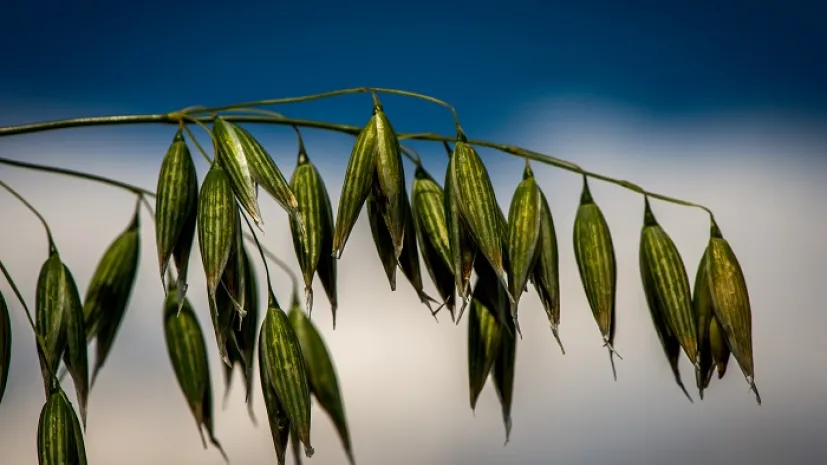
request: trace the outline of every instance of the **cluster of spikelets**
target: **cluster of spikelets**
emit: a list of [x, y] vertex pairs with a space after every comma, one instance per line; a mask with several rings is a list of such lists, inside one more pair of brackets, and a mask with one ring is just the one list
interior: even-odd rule
[[[313, 453], [310, 438], [311, 395], [333, 421], [351, 464], [354, 460], [343, 404], [332, 359], [309, 314], [313, 304], [312, 284], [318, 274], [335, 318], [337, 306], [337, 264], [362, 209], [366, 208], [376, 249], [392, 290], [396, 288], [396, 271], [398, 267], [434, 316], [444, 307], [457, 324], [468, 308], [468, 376], [471, 408], [490, 377], [501, 403], [507, 441], [510, 431], [517, 342], [520, 337], [518, 303], [531, 282], [547, 314], [552, 333], [560, 346], [560, 297], [557, 235], [549, 206], [527, 159], [522, 179], [514, 191], [507, 217], [500, 209], [484, 163], [458, 126], [453, 148], [445, 144], [450, 159], [442, 187], [417, 160], [410, 196], [406, 190], [402, 147], [380, 103], [375, 98], [372, 116], [358, 135], [345, 174], [335, 224], [329, 194], [300, 137], [297, 164], [289, 183], [263, 146], [247, 130], [220, 116], [215, 116], [211, 132], [216, 156], [199, 189], [195, 167], [181, 126], [160, 166], [155, 207], [156, 242], [159, 270], [166, 294], [162, 323], [171, 364], [206, 445], [207, 439], [224, 454], [214, 434], [213, 399], [204, 334], [187, 295], [188, 265], [196, 234], [206, 280], [211, 320], [228, 390], [236, 364], [242, 368], [251, 419], [255, 422], [250, 401], [256, 346], [261, 387], [278, 462], [284, 464], [289, 441], [297, 461]], [[35, 328], [46, 397], [38, 428], [38, 453], [40, 464], [86, 464], [83, 429], [89, 392], [112, 347], [136, 280], [140, 247], [139, 201], [128, 227], [111, 244], [99, 262], [83, 300], [51, 237], [49, 257], [41, 268], [36, 291]], [[723, 376], [731, 353], [755, 394], [750, 307], [744, 276], [734, 254], [711, 216], [711, 234], [691, 291], [684, 263], [673, 241], [655, 219], [646, 196], [640, 244], [640, 272], [653, 323], [678, 385], [689, 396], [677, 368], [681, 350], [694, 365], [701, 398], [716, 369]], [[585, 175], [572, 238], [582, 284], [614, 369], [616, 270], [614, 247], [607, 222], [590, 193]], [[249, 220], [262, 227], [257, 188], [262, 188], [287, 212], [295, 251], [304, 281], [305, 308], [295, 287], [288, 313], [283, 310], [272, 289], [265, 253]], [[8, 309], [0, 294], [0, 400], [8, 377], [11, 334]], [[254, 263], [244, 243], [244, 222], [255, 243], [267, 275], [267, 306], [261, 307]], [[81, 421], [61, 388], [57, 374], [62, 360], [75, 385]], [[436, 300], [423, 291], [420, 255], [440, 297]], [[86, 344], [96, 342], [96, 359], [90, 382]], [[260, 309], [265, 312], [261, 328], [257, 327]]]

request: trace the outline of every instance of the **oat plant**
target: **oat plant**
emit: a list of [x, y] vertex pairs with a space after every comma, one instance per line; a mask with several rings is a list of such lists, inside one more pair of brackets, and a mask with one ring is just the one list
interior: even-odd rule
[[[289, 442], [296, 463], [313, 454], [310, 403], [316, 401], [335, 427], [350, 464], [357, 460], [333, 358], [312, 318], [313, 307], [328, 305], [335, 324], [339, 307], [337, 268], [361, 211], [367, 212], [376, 251], [392, 292], [405, 279], [435, 318], [444, 310], [457, 325], [467, 308], [467, 368], [471, 409], [489, 378], [501, 403], [507, 441], [511, 430], [517, 349], [522, 338], [518, 308], [532, 286], [549, 319], [549, 333], [564, 350], [558, 259], [563, 246], [537, 172], [547, 165], [582, 176], [582, 191], [572, 233], [573, 250], [584, 292], [595, 321], [595, 339], [602, 338], [615, 371], [616, 283], [615, 247], [633, 245], [614, 243], [609, 225], [589, 188], [589, 179], [612, 183], [642, 195], [644, 203], [639, 249], [641, 282], [655, 330], [678, 387], [692, 400], [677, 366], [682, 353], [693, 364], [700, 399], [716, 371], [721, 378], [732, 355], [760, 405], [754, 374], [750, 303], [744, 274], [712, 211], [701, 205], [650, 192], [635, 184], [586, 170], [573, 163], [520, 147], [467, 137], [454, 107], [433, 97], [396, 89], [352, 88], [307, 96], [266, 100], [209, 108], [197, 106], [162, 114], [91, 117], [0, 127], [0, 137], [90, 126], [165, 124], [171, 128], [169, 149], [159, 157], [156, 191], [89, 173], [1, 158], [0, 187], [24, 204], [43, 223], [48, 245], [45, 256], [34, 250], [30, 258], [42, 261], [32, 312], [4, 263], [0, 267], [34, 333], [45, 390], [36, 441], [39, 464], [86, 464], [85, 431], [88, 398], [119, 333], [138, 275], [141, 228], [153, 227], [162, 300], [158, 301], [158, 314], [173, 371], [206, 448], [211, 443], [229, 461], [215, 433], [214, 399], [207, 345], [216, 343], [228, 390], [237, 364], [241, 369], [248, 404], [257, 377], [278, 462], [285, 463]], [[100, 182], [135, 194], [134, 212], [122, 232], [109, 243], [81, 297], [69, 263], [64, 262], [46, 219], [10, 185], [11, 166]], [[681, 253], [649, 207], [654, 200], [703, 209], [711, 221], [709, 243], [699, 262], [692, 286]], [[337, 205], [333, 205], [325, 183], [301, 134], [306, 129], [339, 132], [354, 138]], [[378, 96], [387, 94], [423, 100], [449, 109], [455, 122], [451, 134], [398, 132]], [[272, 109], [280, 105], [335, 97], [350, 94], [371, 94], [364, 127], [288, 117]], [[520, 158], [526, 167], [505, 213], [500, 209], [480, 147]], [[299, 268], [296, 273], [262, 244], [257, 233], [266, 229], [260, 203], [273, 201], [288, 214], [288, 224], [266, 224], [291, 235]], [[296, 166], [279, 165], [254, 134], [260, 125], [284, 125], [297, 135]], [[0, 402], [10, 374], [13, 301], [0, 293]], [[445, 173], [430, 172], [406, 141], [428, 141], [444, 145], [449, 159]], [[280, 301], [274, 293], [268, 264], [276, 264], [293, 278], [292, 296]], [[206, 292], [210, 321], [199, 321], [188, 296], [195, 292]], [[68, 373], [76, 393], [77, 405], [72, 405], [60, 382]], [[193, 272], [204, 273], [207, 289], [191, 289], [187, 283]], [[210, 162], [199, 186], [193, 153]], [[190, 257], [194, 246], [200, 250], [201, 266], [196, 271]], [[429, 276], [436, 293], [430, 295], [423, 289], [423, 274]], [[313, 283], [318, 279], [326, 295], [313, 297]], [[95, 365], [89, 365], [88, 345], [95, 341]], [[258, 289], [266, 290], [267, 302], [259, 302]], [[406, 185], [405, 172], [414, 173], [411, 187]], [[206, 133], [207, 142], [196, 139], [196, 131]], [[145, 208], [150, 221], [140, 219]], [[210, 325], [214, 337], [204, 336]]]

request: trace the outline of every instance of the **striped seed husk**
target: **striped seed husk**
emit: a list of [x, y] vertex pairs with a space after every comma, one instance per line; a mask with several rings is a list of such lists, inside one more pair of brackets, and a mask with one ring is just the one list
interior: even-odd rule
[[[242, 370], [245, 388], [245, 400], [247, 404], [248, 414], [252, 422], [256, 424], [255, 416], [251, 397], [253, 384], [252, 379], [254, 371], [253, 359], [255, 355], [257, 329], [258, 325], [258, 308], [259, 304], [258, 287], [253, 263], [246, 248], [242, 248], [242, 268], [244, 275], [243, 303], [246, 314], [242, 321], [240, 329], [232, 325], [236, 343], [232, 341], [226, 341], [227, 354], [233, 366], [223, 365], [223, 369], [226, 389], [224, 402], [226, 406], [231, 384], [234, 368], [237, 364]], [[233, 317], [238, 318], [238, 312]]]
[[240, 213], [233, 194], [228, 173], [218, 164], [214, 162], [201, 185], [198, 203], [198, 216], [197, 223], [199, 246], [206, 278], [209, 298], [214, 300], [220, 280], [228, 261], [235, 240], [237, 217]]
[[689, 280], [684, 263], [678, 250], [672, 239], [658, 223], [650, 207], [648, 197], [645, 199], [644, 216], [644, 224], [641, 233], [640, 250], [641, 261], [647, 262], [651, 279], [644, 282], [644, 286], [650, 286], [650, 292], [658, 301], [658, 308], [671, 333], [678, 341], [689, 360], [699, 370], [698, 331], [691, 296]]
[[505, 286], [497, 276], [496, 272], [486, 260], [480, 260], [475, 263], [474, 268], [478, 277], [474, 287], [474, 298], [487, 303], [488, 312], [498, 323], [500, 330], [500, 338], [499, 347], [490, 374], [501, 406], [506, 435], [506, 444], [509, 440], [512, 423], [511, 418], [511, 409], [513, 397], [514, 376], [516, 359], [516, 337], [519, 332], [514, 319], [510, 313], [511, 302]]
[[721, 379], [725, 375], [731, 352], [727, 344], [725, 335], [717, 318], [713, 315], [710, 321], [709, 338], [709, 343], [711, 347], [712, 357], [717, 369], [718, 379]]
[[294, 294], [293, 300], [288, 317], [298, 339], [306, 369], [310, 390], [321, 408], [328, 414], [336, 429], [349, 461], [353, 465], [354, 459], [345, 410], [334, 364], [322, 337], [318, 330], [312, 322], [304, 313], [298, 300], [298, 296]]
[[[469, 308], [468, 329], [468, 368], [470, 403], [472, 410], [474, 410], [479, 396], [483, 389], [494, 364], [499, 355], [499, 349], [502, 333], [502, 324], [495, 312], [497, 303], [491, 301], [491, 294], [485, 290], [485, 285], [491, 284], [477, 281]], [[493, 285], [499, 286], [498, 282]]]
[[716, 223], [712, 219], [711, 235], [706, 252], [707, 256], [707, 274], [713, 305], [713, 312], [725, 336], [727, 345], [742, 371], [750, 388], [755, 395], [757, 403], [761, 405], [761, 398], [754, 381], [754, 368], [751, 313], [751, 307], [745, 278], [740, 265], [728, 241], [724, 239]]
[[175, 265], [178, 282], [177, 288], [180, 292], [179, 301], [186, 294], [189, 259], [194, 238], [198, 205], [198, 183], [196, 171], [189, 149], [184, 139], [182, 130], [178, 129], [175, 135], [173, 141], [162, 162], [157, 183], [155, 208], [156, 244], [161, 280], [165, 291], [164, 278], [171, 256]]
[[[512, 418], [511, 413], [513, 401], [516, 360], [517, 341], [515, 324], [513, 319], [506, 317], [504, 329], [501, 333], [501, 341], [497, 358], [492, 369], [493, 380], [496, 393], [500, 402], [505, 430], [505, 444], [509, 442], [512, 426]], [[507, 311], [507, 295], [502, 295], [500, 299], [504, 302], [502, 311]], [[504, 294], [505, 288], [501, 287], [501, 293]]]
[[87, 460], [83, 434], [75, 412], [67, 396], [57, 385], [48, 395], [39, 417], [37, 433], [38, 465], [87, 465]]
[[215, 142], [216, 162], [224, 169], [236, 198], [241, 206], [255, 223], [259, 225], [263, 224], [260, 211], [256, 182], [253, 178], [249, 157], [249, 151], [242, 142], [240, 134], [236, 126], [226, 121], [222, 117], [218, 117], [214, 120], [213, 129], [213, 135]]
[[[502, 215], [487, 170], [475, 149], [469, 144], [463, 141], [456, 142], [450, 164], [456, 184], [455, 199], [461, 215], [464, 219], [474, 243], [491, 266], [507, 290], [508, 284], [505, 277], [503, 262], [503, 252], [505, 241], [503, 237], [503, 220], [497, 216]], [[515, 302], [513, 296], [508, 292], [509, 301]]]
[[90, 388], [87, 343], [83, 308], [76, 283], [68, 267], [64, 263], [63, 267], [66, 283], [65, 291], [67, 300], [70, 304], [65, 309], [63, 320], [63, 332], [65, 333], [66, 343], [63, 360], [72, 378], [76, 393], [81, 421], [85, 430], [88, 399]]
[[[236, 233], [227, 263], [225, 267], [214, 299], [208, 299], [210, 313], [220, 357], [227, 368], [232, 366], [228, 346], [234, 346], [235, 350], [241, 351], [235, 335], [236, 329], [240, 329], [243, 324], [243, 315], [246, 298], [245, 273], [243, 267], [243, 252], [240, 233]], [[240, 220], [236, 222], [236, 230], [240, 231]]]
[[270, 292], [267, 313], [265, 317], [261, 336], [262, 342], [264, 368], [274, 387], [277, 396], [291, 424], [291, 428], [295, 428], [299, 440], [303, 443], [306, 457], [311, 457], [313, 453], [310, 437], [311, 422], [310, 411], [310, 391], [306, 367], [300, 344], [287, 316], [278, 304], [274, 295]]
[[649, 261], [645, 259], [642, 249], [639, 258], [639, 265], [644, 292], [652, 321], [662, 348], [673, 374], [675, 382], [691, 403], [693, 401], [682, 380], [678, 364], [681, 350], [680, 344], [678, 340], [671, 331], [665, 320], [664, 311], [661, 307], [662, 303], [656, 294], [655, 288], [654, 279]]
[[2, 292], [0, 292], [0, 402], [2, 402], [7, 384], [11, 359], [12, 336], [10, 316], [7, 304], [3, 296]]
[[[509, 226], [506, 217], [501, 208], [497, 208], [496, 211], [498, 219], [500, 234], [502, 241], [502, 257], [503, 269], [507, 271], [511, 269], [508, 246], [509, 230]], [[516, 325], [519, 331], [519, 324]]]
[[541, 219], [541, 202], [540, 191], [527, 163], [524, 178], [518, 185], [513, 195], [509, 210], [507, 244], [509, 260], [508, 279], [509, 290], [515, 301], [511, 304], [511, 315], [516, 321], [519, 301], [522, 294], [527, 285], [529, 277], [535, 266], [538, 256], [537, 252], [540, 237]]
[[407, 192], [403, 196], [403, 207], [405, 222], [405, 233], [403, 239], [403, 245], [402, 252], [398, 259], [398, 265], [416, 293], [421, 303], [427, 306], [432, 315], [436, 315], [431, 307], [431, 302], [437, 302], [424, 291], [421, 271], [419, 259], [420, 255], [418, 247], [412, 208], [408, 199]]
[[336, 219], [333, 246], [333, 253], [337, 258], [341, 258], [346, 243], [371, 190], [375, 181], [380, 134], [377, 113], [374, 109], [374, 113], [358, 135], [345, 172]]
[[300, 149], [297, 164], [290, 181], [290, 185], [295, 195], [299, 209], [302, 215], [306, 234], [302, 234], [299, 223], [291, 216], [290, 221], [291, 233], [295, 252], [301, 269], [305, 287], [305, 297], [308, 313], [312, 313], [313, 301], [312, 285], [314, 274], [318, 274], [330, 302], [333, 316], [333, 324], [335, 329], [337, 302], [336, 275], [336, 260], [331, 254], [334, 230], [331, 202], [325, 184], [316, 167], [310, 160], [305, 150]]
[[140, 215], [136, 209], [129, 224], [110, 244], [100, 259], [87, 288], [83, 303], [86, 332], [86, 341], [90, 342], [95, 338], [96, 356], [92, 377], [93, 385], [111, 350], [126, 312], [137, 277], [138, 271], [141, 245], [140, 236]]
[[470, 280], [478, 250], [471, 235], [466, 221], [460, 211], [457, 188], [455, 163], [456, 157], [452, 154], [449, 160], [444, 186], [444, 204], [446, 227], [448, 234], [450, 252], [456, 290], [460, 300], [460, 308], [455, 321], [459, 323], [471, 296]]
[[715, 368], [714, 361], [711, 354], [710, 342], [708, 339], [704, 344], [699, 346], [699, 368], [696, 372], [696, 385], [699, 391], [699, 396], [702, 401], [704, 398], [704, 391], [709, 387]]
[[[564, 355], [565, 351], [559, 335], [560, 313], [559, 256], [556, 233], [551, 212], [546, 197], [540, 189], [541, 223], [538, 244], [536, 248], [537, 259], [530, 277], [539, 298], [547, 314], [553, 335]], [[610, 327], [610, 344], [615, 332]]]
[[714, 363], [709, 335], [713, 310], [707, 275], [707, 255], [703, 254], [697, 269], [694, 283], [692, 300], [694, 317], [696, 321], [697, 337], [699, 352], [699, 361], [695, 373], [697, 386], [700, 398], [703, 399], [704, 391], [709, 386], [714, 368]]
[[[165, 343], [172, 367], [179, 385], [195, 420], [205, 448], [207, 447], [204, 431], [206, 429], [208, 440], [221, 454], [227, 461], [227, 456], [214, 434], [213, 411], [213, 399], [207, 352], [203, 333], [193, 308], [188, 299], [184, 298], [183, 305], [179, 304], [176, 296], [169, 292], [164, 303], [163, 319]], [[168, 283], [169, 291], [174, 290], [175, 283]]]
[[37, 347], [44, 384], [45, 395], [49, 397], [54, 380], [51, 373], [56, 373], [62, 356], [66, 348], [67, 340], [65, 328], [66, 322], [71, 316], [73, 311], [71, 307], [77, 303], [72, 301], [72, 295], [65, 269], [57, 250], [51, 249], [49, 258], [42, 265], [39, 275], [36, 289], [35, 306], [35, 320], [36, 330], [44, 340], [46, 353], [41, 350], [40, 343]]
[[574, 252], [581, 280], [591, 309], [604, 341], [604, 345], [608, 348], [614, 378], [617, 379], [613, 356], [617, 355], [614, 349], [614, 327], [617, 279], [617, 266], [611, 233], [605, 217], [591, 195], [587, 179], [584, 175], [580, 201], [574, 224]]
[[379, 103], [374, 103], [374, 112], [377, 137], [376, 144], [376, 179], [374, 183], [377, 188], [373, 190], [374, 197], [377, 202], [393, 244], [395, 257], [398, 260], [402, 252], [404, 242], [406, 215], [405, 209], [406, 195], [404, 170], [401, 155], [401, 150], [397, 136], [387, 116]]
[[452, 321], [456, 318], [454, 312], [455, 298], [455, 287], [445, 214], [444, 193], [442, 189], [422, 166], [418, 165], [415, 172], [412, 188], [411, 206], [413, 223], [419, 246], [426, 268], [442, 300], [442, 305], [448, 308]]
[[423, 238], [420, 244], [427, 242], [448, 269], [452, 269], [453, 261], [452, 261], [446, 221], [446, 212], [444, 198], [444, 191], [431, 175], [419, 164], [415, 172], [412, 187], [411, 205], [416, 227]]
[[284, 409], [276, 393], [275, 387], [264, 364], [264, 358], [263, 343], [267, 337], [264, 333], [264, 326], [262, 325], [259, 336], [258, 349], [259, 353], [258, 362], [260, 377], [260, 384], [268, 417], [268, 421], [277, 458], [278, 464], [283, 465], [286, 463], [286, 450], [288, 441], [290, 434], [290, 422]]
[[258, 140], [254, 138], [249, 131], [239, 126], [229, 123], [236, 129], [238, 138], [241, 143], [249, 165], [250, 173], [254, 182], [262, 187], [298, 225], [301, 230], [305, 227], [298, 207], [298, 203], [295, 195], [280, 169], [276, 164], [274, 160]]
[[373, 192], [368, 197], [366, 204], [366, 208], [369, 220], [371, 232], [376, 249], [378, 255], [389, 283], [391, 291], [396, 291], [396, 278], [397, 260], [392, 239], [380, 211], [380, 209]]

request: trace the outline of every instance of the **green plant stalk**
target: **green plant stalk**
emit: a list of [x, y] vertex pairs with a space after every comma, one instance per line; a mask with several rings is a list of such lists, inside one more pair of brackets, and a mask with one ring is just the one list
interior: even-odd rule
[[6, 190], [18, 200], [37, 217], [42, 224], [45, 230], [47, 236], [49, 249], [50, 254], [58, 252], [54, 241], [52, 232], [46, 220], [35, 207], [31, 204], [19, 193], [0, 179], [0, 186]]
[[207, 113], [214, 114], [222, 111], [242, 109], [249, 109], [254, 107], [284, 104], [297, 103], [328, 98], [345, 95], [363, 93], [370, 93], [376, 102], [376, 93], [381, 93], [415, 98], [423, 100], [445, 107], [451, 111], [458, 133], [462, 132], [457, 112], [454, 107], [446, 102], [424, 94], [414, 92], [395, 89], [371, 87], [358, 87], [332, 91], [304, 96], [270, 99], [246, 102], [230, 105], [214, 107], [193, 107], [181, 111], [186, 114], [201, 113]]
[[[14, 126], [0, 127], [0, 138], [8, 136], [79, 127], [145, 124], [166, 124], [185, 125], [189, 122], [204, 124], [214, 121], [215, 115], [203, 117], [190, 117], [179, 111], [163, 114], [131, 115], [87, 117], [32, 123]], [[619, 186], [645, 196], [674, 204], [702, 209], [709, 214], [710, 218], [715, 218], [711, 210], [703, 205], [648, 191], [637, 185], [628, 181], [614, 178], [586, 170], [575, 164], [568, 161], [516, 146], [475, 139], [468, 139], [468, 143], [475, 146], [491, 148], [521, 158], [525, 158]], [[237, 123], [270, 124], [307, 128], [311, 128], [356, 135], [363, 129], [355, 126], [303, 119], [272, 116], [248, 115], [225, 115], [225, 120]], [[416, 140], [438, 142], [455, 142], [457, 137], [433, 133], [400, 133], [397, 137], [401, 140]], [[286, 103], [283, 98], [281, 103]]]

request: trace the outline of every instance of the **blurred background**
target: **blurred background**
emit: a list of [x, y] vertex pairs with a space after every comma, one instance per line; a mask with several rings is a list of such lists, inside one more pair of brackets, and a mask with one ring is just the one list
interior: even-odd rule
[[[192, 105], [220, 105], [250, 100], [303, 95], [354, 86], [393, 87], [429, 94], [455, 105], [469, 137], [513, 144], [565, 158], [586, 168], [711, 207], [744, 268], [752, 300], [756, 377], [765, 405], [758, 407], [733, 359], [724, 380], [713, 380], [704, 400], [690, 404], [674, 383], [648, 315], [637, 265], [643, 201], [634, 193], [594, 180], [592, 190], [612, 229], [618, 262], [617, 383], [579, 281], [571, 245], [572, 227], [582, 182], [576, 175], [537, 164], [533, 167], [552, 208], [561, 251], [562, 339], [568, 353], [561, 355], [533, 288], [522, 299], [520, 315], [524, 338], [518, 345], [512, 439], [506, 447], [498, 399], [489, 383], [473, 413], [467, 403], [467, 314], [457, 327], [444, 314], [436, 324], [405, 280], [391, 293], [374, 248], [365, 215], [358, 222], [339, 265], [340, 306], [337, 329], [333, 332], [328, 303], [318, 283], [313, 317], [334, 356], [358, 463], [657, 464], [809, 464], [823, 462], [827, 417], [824, 329], [827, 322], [818, 292], [827, 279], [825, 153], [827, 146], [827, 33], [819, 22], [827, 11], [817, 2], [577, 2], [372, 2], [126, 2], [9, 1], [0, 20], [0, 126], [79, 116], [165, 112]], [[215, 449], [204, 449], [167, 357], [162, 330], [163, 291], [158, 280], [152, 219], [144, 213], [139, 277], [113, 351], [90, 396], [86, 445], [90, 464], [222, 464]], [[109, 187], [0, 165], [0, 176], [43, 212], [83, 295], [100, 256], [132, 216], [133, 196]], [[79, 128], [0, 139], [0, 156], [94, 172], [155, 190], [158, 169], [176, 128], [163, 126]], [[0, 463], [35, 464], [37, 419], [44, 400], [33, 338], [21, 308], [4, 280], [0, 288], [10, 306], [14, 336], [10, 381], [0, 409]], [[191, 298], [204, 329], [210, 353], [218, 437], [235, 465], [276, 463], [257, 374], [253, 399], [258, 427], [248, 420], [239, 374], [223, 408], [224, 386], [209, 323], [197, 245], [191, 258]], [[46, 239], [39, 222], [12, 197], [0, 192], [0, 254], [32, 307], [38, 271], [46, 256]], [[680, 249], [692, 280], [708, 236], [708, 221], [702, 211], [655, 201], [655, 214]], [[383, 95], [383, 104], [398, 132], [453, 132], [449, 111], [426, 102]], [[306, 129], [306, 146], [337, 202], [353, 138]], [[361, 125], [371, 116], [370, 96], [357, 95], [277, 108], [289, 116]], [[284, 212], [262, 194], [266, 246], [298, 270]], [[523, 162], [490, 150], [481, 150], [504, 211], [521, 176]], [[346, 463], [337, 435], [324, 412], [313, 406], [313, 465]], [[289, 128], [250, 126], [288, 177], [295, 166], [296, 142]], [[442, 180], [447, 161], [440, 144], [416, 143], [428, 170]], [[284, 305], [292, 288], [288, 276], [274, 270], [274, 289]], [[691, 366], [682, 358], [681, 369], [687, 386], [695, 386]], [[201, 180], [208, 166], [193, 152]], [[426, 275], [426, 290], [437, 295]]]

